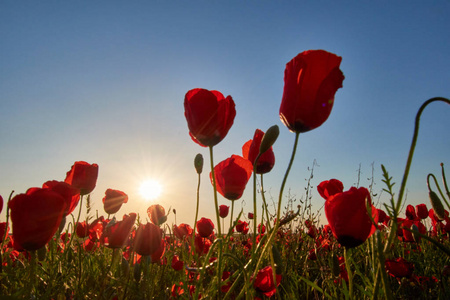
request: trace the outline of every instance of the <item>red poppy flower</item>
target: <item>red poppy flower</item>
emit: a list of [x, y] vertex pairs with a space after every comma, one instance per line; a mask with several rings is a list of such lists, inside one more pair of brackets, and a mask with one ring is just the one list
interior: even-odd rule
[[86, 221], [81, 222], [77, 223], [76, 228], [76, 233], [79, 238], [84, 238], [88, 236], [89, 234], [89, 229], [88, 231], [89, 226], [87, 225]]
[[326, 181], [322, 181], [317, 187], [317, 189], [320, 195], [326, 200], [331, 196], [335, 195], [335, 194], [343, 192], [344, 188], [344, 187], [342, 182], [336, 179], [331, 179]]
[[248, 215], [248, 219], [253, 219], [254, 218], [254, 214], [249, 212]]
[[156, 225], [152, 223], [144, 224], [140, 224], [136, 232], [134, 243], [135, 250], [139, 255], [146, 256], [152, 255], [155, 252], [160, 248], [162, 237], [161, 229]]
[[165, 248], [166, 244], [164, 239], [161, 239], [159, 246], [155, 252], [154, 252], [150, 255], [151, 261], [151, 262], [156, 263], [163, 263], [165, 262], [160, 260], [163, 256], [165, 252]]
[[282, 278], [280, 274], [276, 274], [276, 287], [274, 283], [273, 276], [273, 271], [271, 266], [268, 266], [258, 271], [258, 273], [254, 282], [254, 288], [261, 292], [266, 296], [269, 297], [273, 296], [276, 292], [276, 288], [280, 283]]
[[201, 237], [200, 235], [196, 235], [194, 240], [194, 244], [196, 253], [200, 254], [207, 254], [211, 245], [212, 245], [211, 241], [209, 239]]
[[151, 205], [147, 210], [148, 215], [152, 223], [159, 226], [160, 225], [164, 223], [167, 219], [167, 218], [165, 214], [165, 208], [158, 204], [154, 204], [156, 205]]
[[249, 225], [248, 223], [244, 221], [238, 220], [238, 223], [236, 225], [236, 231], [241, 233], [243, 234], [247, 234], [249, 230], [248, 225]]
[[117, 222], [112, 225], [107, 225], [104, 231], [104, 238], [105, 238], [104, 242], [107, 247], [112, 248], [123, 248], [132, 230], [137, 216], [136, 213], [131, 213], [128, 215], [124, 215], [122, 221]]
[[213, 232], [214, 228], [214, 224], [213, 223], [210, 219], [202, 217], [199, 221], [197, 221], [196, 227], [197, 231], [200, 236], [205, 238], [210, 236]]
[[[242, 195], [245, 189], [247, 183], [252, 173], [252, 165], [250, 161], [240, 156], [236, 155], [232, 155], [231, 157], [221, 162], [214, 167], [217, 191], [223, 196], [228, 199], [233, 201], [239, 199]], [[212, 183], [212, 173], [210, 173], [210, 178]]]
[[90, 164], [86, 162], [82, 161], [77, 161], [71, 168], [67, 173], [66, 177], [64, 181], [67, 183], [80, 190], [80, 195], [85, 195], [90, 193], [95, 188], [97, 180], [98, 174], [98, 164]]
[[416, 213], [417, 217], [421, 219], [425, 219], [427, 218], [429, 214], [426, 204], [422, 204], [424, 203], [416, 205], [415, 210], [416, 208]]
[[0, 214], [2, 212], [3, 206], [4, 202], [3, 204], [3, 199], [1, 195], [0, 196]]
[[41, 248], [49, 242], [59, 227], [62, 219], [66, 210], [66, 200], [59, 194], [46, 188], [31, 188], [24, 194], [18, 194], [10, 201], [9, 206], [11, 213], [12, 227], [14, 242], [14, 247], [18, 250], [36, 250]]
[[229, 206], [224, 205], [220, 205], [219, 208], [219, 216], [222, 218], [226, 218], [228, 216], [229, 210]]
[[[262, 139], [264, 135], [264, 132], [258, 129], [256, 129], [253, 139], [248, 141], [243, 145], [242, 149], [243, 157], [249, 160], [253, 165], [259, 153], [260, 147]], [[275, 158], [272, 146], [267, 151], [262, 154], [258, 161], [256, 168], [255, 173], [259, 174], [263, 174], [267, 173], [271, 171], [275, 163]]]
[[173, 232], [177, 238], [181, 239], [185, 236], [189, 236], [192, 234], [193, 230], [190, 226], [190, 225], [183, 223], [182, 223], [178, 226], [174, 224], [173, 227]]
[[342, 87], [344, 76], [339, 68], [342, 58], [331, 53], [321, 50], [309, 50], [299, 54], [288, 63], [287, 63], [284, 76], [284, 90], [280, 110], [280, 117], [283, 123], [293, 132], [306, 132], [322, 125], [328, 118], [333, 106], [334, 98], [336, 91]]
[[412, 220], [417, 220], [417, 218], [414, 206], [410, 205], [407, 205], [406, 212], [405, 212], [407, 219]]
[[397, 278], [401, 278], [405, 277], [410, 278], [414, 270], [414, 264], [400, 257], [401, 258], [393, 259], [386, 259], [385, 264], [386, 271], [392, 276]]
[[369, 205], [371, 206], [372, 216], [376, 224], [378, 220], [377, 215], [377, 209], [372, 205], [369, 191], [365, 188], [357, 188], [353, 187], [348, 191], [335, 194], [329, 197], [325, 203], [325, 213], [333, 234], [341, 245], [350, 248], [358, 246], [364, 242], [367, 238], [375, 232], [376, 228], [372, 222], [366, 208], [366, 200], [369, 201]]
[[114, 214], [119, 211], [123, 203], [127, 203], [128, 199], [128, 195], [123, 192], [118, 190], [111, 189], [107, 189], [105, 193], [105, 197], [103, 199], [104, 209], [107, 214]]
[[222, 93], [213, 90], [211, 91], [204, 89], [197, 88], [191, 90], [186, 93], [184, 103], [185, 115], [192, 140], [202, 146], [207, 147], [205, 146], [211, 147], [217, 144], [224, 139], [232, 125], [236, 114], [235, 104], [231, 96], [224, 97]]
[[80, 191], [76, 188], [65, 182], [62, 182], [54, 180], [52, 181], [48, 181], [43, 184], [43, 188], [47, 188], [61, 195], [65, 199], [66, 203], [66, 210], [63, 216], [66, 216], [73, 212], [77, 205], [80, 199]]
[[172, 263], [171, 264], [172, 268], [176, 271], [179, 271], [183, 269], [183, 265], [184, 265], [183, 261], [180, 260], [178, 255], [175, 254], [172, 259]]

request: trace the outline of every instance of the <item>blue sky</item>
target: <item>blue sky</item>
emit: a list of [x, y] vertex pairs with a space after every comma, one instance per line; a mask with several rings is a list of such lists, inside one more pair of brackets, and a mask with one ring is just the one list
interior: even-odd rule
[[[450, 42], [448, 38], [450, 5], [449, 1], [361, 1], [344, 4], [333, 1], [148, 1], [72, 1], [3, 1], [0, 5], [0, 193], [6, 200], [13, 189], [16, 194], [51, 179], [61, 180], [77, 159], [99, 164], [100, 170], [96, 189], [92, 192], [93, 209], [104, 215], [101, 201], [107, 188], [121, 189], [131, 197], [118, 213], [138, 212], [143, 218], [149, 205], [137, 192], [140, 182], [149, 177], [159, 179], [164, 186], [163, 195], [155, 202], [178, 210], [177, 221], [193, 224], [197, 179], [192, 160], [200, 152], [209, 163], [208, 151], [191, 141], [184, 116], [183, 102], [185, 93], [192, 88], [215, 89], [232, 96], [236, 104], [237, 115], [228, 136], [215, 148], [215, 163], [240, 152], [242, 145], [252, 137], [256, 127], [265, 130], [275, 124], [280, 126], [280, 138], [274, 146], [276, 161], [274, 170], [265, 176], [265, 186], [275, 200], [291, 153], [294, 137], [280, 121], [278, 114], [282, 93], [285, 64], [301, 51], [312, 49], [324, 49], [343, 57], [341, 68], [346, 78], [336, 95], [334, 108], [327, 122], [315, 130], [301, 135], [297, 155], [286, 186], [297, 199], [302, 199], [313, 161], [317, 161], [312, 182], [314, 187], [323, 180], [337, 178], [343, 180], [346, 190], [357, 183], [359, 165], [361, 169], [360, 186], [368, 186], [374, 168], [374, 192], [383, 189], [380, 164], [385, 164], [399, 187], [411, 141], [415, 115], [421, 104], [429, 98], [437, 96], [450, 97]], [[426, 175], [431, 172], [439, 175], [441, 161], [450, 169], [450, 108], [442, 103], [434, 103], [425, 110], [407, 189], [407, 203], [427, 203]], [[201, 188], [200, 215], [214, 219], [212, 189], [209, 179], [209, 165], [205, 164]], [[251, 185], [243, 196], [245, 213], [251, 211]], [[324, 203], [314, 188], [312, 203], [317, 210]], [[226, 199], [219, 197], [219, 204], [230, 204]], [[387, 201], [382, 194], [376, 201]], [[243, 202], [237, 200], [237, 210]], [[3, 210], [0, 220], [6, 219]]]

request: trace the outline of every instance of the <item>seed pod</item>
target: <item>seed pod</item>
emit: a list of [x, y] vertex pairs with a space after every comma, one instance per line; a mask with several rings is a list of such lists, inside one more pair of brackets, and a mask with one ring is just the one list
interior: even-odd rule
[[270, 149], [277, 139], [279, 134], [279, 128], [277, 125], [273, 125], [267, 130], [263, 137], [261, 141], [259, 152], [259, 154], [263, 154], [265, 152]]
[[200, 174], [202, 173], [203, 165], [204, 159], [203, 161], [203, 157], [200, 153], [198, 154], [197, 154], [194, 160], [194, 165], [197, 173]]
[[433, 208], [435, 214], [440, 220], [444, 220], [445, 218], [445, 210], [442, 203], [440, 199], [435, 192], [430, 190], [429, 192], [429, 196], [431, 204]]

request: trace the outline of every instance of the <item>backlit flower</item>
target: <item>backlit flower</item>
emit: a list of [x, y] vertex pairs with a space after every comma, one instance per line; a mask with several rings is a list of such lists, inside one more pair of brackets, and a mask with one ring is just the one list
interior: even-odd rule
[[152, 223], [145, 224], [140, 224], [136, 232], [134, 243], [134, 249], [139, 255], [146, 256], [152, 255], [154, 253], [160, 248], [162, 237], [161, 229], [156, 225]]
[[79, 189], [80, 191], [80, 195], [85, 195], [90, 193], [95, 188], [97, 180], [98, 174], [98, 164], [90, 164], [86, 162], [82, 161], [76, 161], [69, 172], [68, 170], [66, 177], [64, 181], [69, 184]]
[[[216, 183], [217, 190], [221, 195], [230, 200], [235, 200], [240, 199], [245, 189], [247, 183], [252, 173], [253, 166], [250, 161], [240, 156], [236, 155], [232, 155], [231, 157], [217, 164], [214, 168]], [[211, 182], [213, 182], [212, 177], [212, 173], [210, 173]]]
[[123, 203], [127, 203], [128, 199], [128, 195], [123, 192], [118, 190], [111, 189], [107, 189], [105, 193], [105, 197], [103, 199], [104, 209], [107, 214], [115, 214], [121, 207]]
[[[255, 132], [253, 139], [248, 141], [243, 145], [242, 149], [243, 157], [249, 160], [253, 165], [259, 153], [260, 147], [262, 139], [264, 135], [264, 132], [258, 129]], [[255, 173], [259, 174], [263, 174], [267, 173], [271, 171], [275, 163], [275, 158], [272, 146], [267, 151], [262, 154], [258, 160], [256, 167]]]
[[236, 114], [235, 104], [231, 96], [224, 97], [222, 93], [213, 90], [211, 91], [204, 89], [197, 88], [191, 90], [186, 93], [184, 103], [185, 115], [190, 133], [190, 135], [193, 141], [201, 145], [210, 147], [215, 145], [224, 139], [232, 125]]
[[9, 203], [9, 207], [11, 211], [11, 216], [14, 246], [18, 250], [36, 250], [41, 248], [49, 242], [59, 227], [67, 206], [65, 199], [59, 194], [46, 188], [31, 188], [24, 194], [17, 194]]
[[309, 50], [299, 54], [287, 63], [284, 76], [284, 90], [280, 110], [280, 117], [283, 123], [293, 132], [306, 132], [320, 126], [326, 121], [330, 114], [333, 106], [335, 93], [338, 89], [342, 87], [344, 76], [339, 68], [342, 58], [334, 54], [321, 50]]
[[[377, 209], [372, 205], [369, 191], [365, 188], [357, 188], [353, 187], [348, 191], [334, 194], [327, 199], [325, 203], [325, 213], [333, 234], [341, 245], [350, 248], [358, 246], [364, 242], [367, 238], [375, 232], [376, 227], [372, 222], [371, 217], [372, 217], [376, 225], [378, 220], [377, 215]], [[373, 216], [369, 216], [366, 206], [366, 201], [368, 201]]]

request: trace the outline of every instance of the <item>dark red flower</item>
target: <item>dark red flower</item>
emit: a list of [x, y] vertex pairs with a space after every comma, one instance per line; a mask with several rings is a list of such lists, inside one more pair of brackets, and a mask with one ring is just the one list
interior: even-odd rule
[[[247, 183], [252, 173], [252, 165], [250, 161], [240, 156], [236, 155], [232, 155], [231, 157], [221, 162], [214, 167], [215, 176], [216, 184], [217, 191], [223, 196], [228, 199], [233, 201], [239, 199], [242, 195], [245, 189]], [[213, 182], [212, 177], [212, 173], [210, 173], [211, 182]]]
[[377, 209], [378, 215], [378, 223], [383, 223], [388, 219], [388, 215], [382, 210], [381, 209]]
[[243, 234], [247, 234], [249, 230], [248, 223], [244, 221], [238, 220], [236, 227], [236, 231], [241, 233]]
[[66, 203], [66, 210], [63, 216], [66, 216], [73, 212], [77, 205], [80, 199], [80, 190], [67, 183], [54, 180], [52, 181], [48, 181], [43, 184], [43, 188], [47, 188], [61, 195], [65, 199]]
[[160, 225], [164, 223], [167, 219], [167, 218], [165, 214], [165, 208], [158, 204], [154, 204], [156, 205], [151, 205], [147, 210], [148, 215], [152, 223], [159, 226]]
[[253, 219], [254, 218], [254, 214], [249, 212], [248, 215], [248, 219]]
[[184, 265], [183, 261], [180, 260], [178, 256], [178, 255], [175, 254], [172, 259], [172, 263], [171, 264], [172, 268], [176, 271], [179, 271], [183, 269], [183, 265]]
[[273, 296], [276, 292], [276, 288], [280, 283], [282, 278], [280, 274], [276, 274], [276, 286], [275, 285], [273, 275], [273, 271], [271, 266], [268, 266], [258, 271], [258, 273], [254, 282], [254, 285], [255, 289], [261, 292], [266, 296], [269, 297]]
[[210, 147], [214, 146], [224, 139], [232, 125], [236, 114], [235, 104], [231, 96], [224, 97], [222, 93], [213, 90], [211, 91], [204, 89], [197, 88], [191, 90], [186, 93], [184, 103], [185, 115], [192, 140], [202, 146], [206, 146]]
[[2, 197], [0, 194], [0, 214], [2, 212], [3, 206], [4, 203], [2, 202], [4, 202]]
[[104, 209], [107, 214], [114, 214], [119, 211], [123, 203], [127, 203], [128, 199], [128, 195], [121, 191], [112, 189], [107, 189], [105, 193], [105, 197], [103, 199]]
[[342, 182], [336, 179], [331, 179], [326, 181], [322, 181], [317, 187], [317, 189], [320, 195], [326, 200], [331, 196], [335, 195], [335, 194], [343, 192], [344, 188], [344, 187]]
[[86, 162], [82, 161], [77, 161], [71, 168], [67, 173], [66, 177], [64, 181], [67, 183], [80, 190], [80, 195], [85, 195], [90, 193], [95, 188], [97, 180], [98, 174], [98, 164], [90, 164]]
[[407, 219], [412, 220], [417, 220], [417, 218], [414, 206], [410, 205], [407, 205], [406, 212], [405, 212]]
[[174, 224], [173, 227], [173, 232], [177, 238], [181, 239], [185, 236], [189, 236], [192, 234], [193, 230], [190, 226], [190, 225], [183, 223], [182, 223], [178, 226]]
[[[243, 145], [242, 149], [243, 157], [249, 160], [253, 165], [259, 153], [261, 142], [264, 135], [264, 132], [258, 129], [256, 129], [253, 139], [248, 141]], [[262, 154], [258, 161], [256, 168], [255, 173], [259, 174], [263, 174], [267, 173], [271, 171], [275, 163], [275, 157], [272, 146], [267, 151]]]
[[151, 255], [159, 249], [161, 244], [162, 236], [161, 229], [156, 225], [152, 223], [145, 224], [140, 224], [136, 232], [134, 243], [135, 252], [143, 256], [147, 256]]
[[76, 235], [80, 238], [84, 238], [88, 236], [89, 234], [89, 227], [86, 222], [87, 221], [85, 221], [77, 223], [76, 228]]
[[330, 115], [333, 105], [335, 93], [338, 89], [342, 87], [344, 76], [339, 68], [342, 58], [331, 53], [321, 50], [309, 50], [299, 54], [288, 63], [287, 63], [284, 76], [284, 90], [280, 110], [280, 118], [285, 125], [293, 132], [306, 132], [318, 127], [324, 123]]
[[165, 252], [165, 248], [166, 244], [164, 239], [161, 239], [159, 246], [155, 252], [154, 252], [150, 255], [151, 261], [151, 262], [156, 263], [165, 263], [165, 261], [160, 259], [163, 257], [163, 256]]
[[202, 217], [199, 221], [197, 221], [196, 227], [198, 234], [202, 237], [208, 237], [212, 234], [214, 229], [214, 225], [212, 221], [210, 219]]
[[353, 187], [348, 191], [335, 194], [329, 197], [325, 204], [325, 213], [333, 234], [341, 245], [350, 248], [358, 246], [364, 242], [367, 238], [375, 232], [376, 227], [372, 222], [366, 208], [366, 199], [371, 207], [372, 214], [375, 224], [378, 222], [377, 213], [377, 209], [372, 205], [369, 191], [365, 188], [357, 188]]
[[427, 218], [429, 214], [426, 204], [422, 204], [424, 203], [416, 205], [415, 210], [416, 208], [416, 214], [418, 218], [422, 219], [422, 220]]
[[386, 271], [392, 276], [397, 278], [401, 278], [405, 277], [410, 278], [414, 270], [414, 264], [400, 257], [401, 258], [393, 259], [386, 259], [385, 264]]
[[137, 216], [136, 213], [131, 213], [128, 215], [124, 215], [122, 221], [117, 222], [112, 225], [108, 224], [105, 229], [103, 233], [104, 241], [105, 245], [110, 248], [123, 248], [132, 230]]
[[14, 242], [14, 247], [18, 250], [36, 250], [41, 248], [49, 242], [59, 227], [67, 207], [65, 199], [59, 194], [47, 188], [31, 188], [24, 194], [18, 194], [10, 201], [9, 206], [11, 213], [12, 227]]
[[200, 254], [207, 254], [211, 245], [212, 245], [211, 241], [209, 239], [201, 237], [200, 235], [196, 235], [194, 240], [194, 244], [196, 253]]
[[224, 205], [220, 205], [219, 208], [219, 216], [222, 218], [226, 218], [228, 216], [229, 210], [229, 206]]

